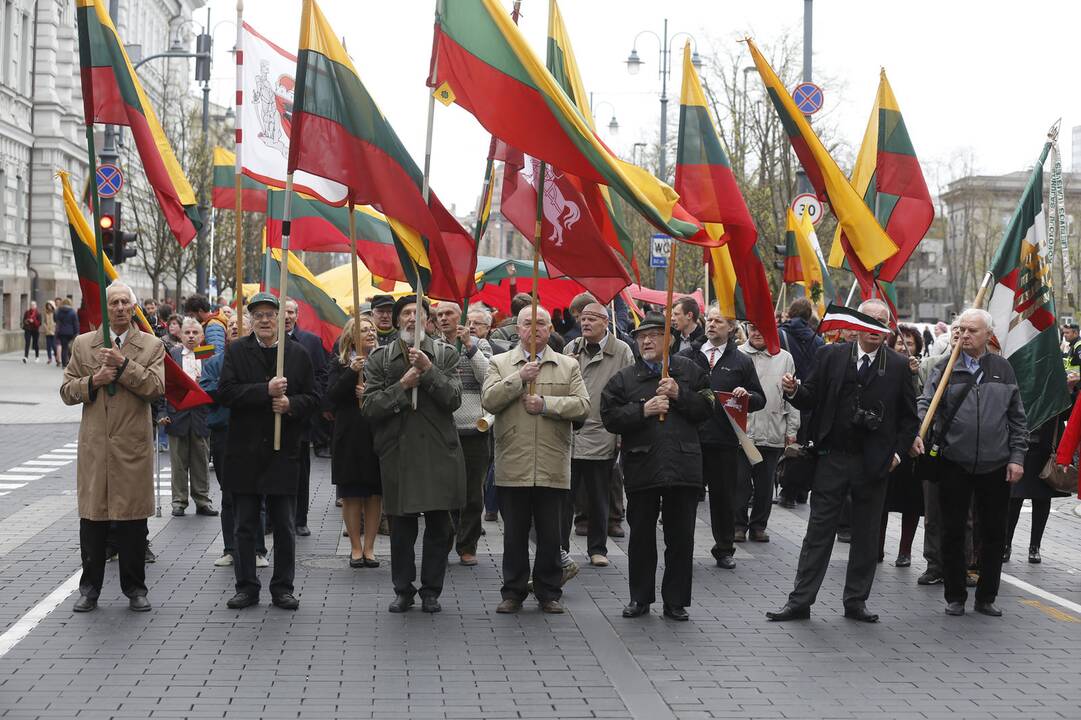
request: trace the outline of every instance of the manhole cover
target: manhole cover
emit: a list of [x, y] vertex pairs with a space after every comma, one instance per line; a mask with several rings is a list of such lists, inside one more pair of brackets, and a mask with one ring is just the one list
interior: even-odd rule
[[312, 556], [298, 559], [298, 564], [309, 569], [316, 569], [339, 570], [348, 565], [345, 558], [336, 556]]

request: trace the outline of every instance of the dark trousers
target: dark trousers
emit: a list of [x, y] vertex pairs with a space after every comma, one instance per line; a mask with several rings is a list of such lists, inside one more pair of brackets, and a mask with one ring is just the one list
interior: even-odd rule
[[46, 335], [45, 340], [46, 350], [48, 359], [51, 360], [58, 355], [56, 348], [54, 335]]
[[310, 442], [301, 440], [299, 452], [298, 488], [296, 496], [296, 511], [295, 526], [306, 526], [308, 522], [308, 515], [310, 488], [311, 454]]
[[532, 572], [534, 593], [538, 601], [557, 600], [561, 597], [562, 570], [560, 560], [562, 511], [568, 490], [537, 486], [521, 487], [500, 486], [498, 490], [499, 505], [504, 524], [504, 552], [502, 566], [504, 582], [501, 591], [503, 598], [524, 601], [528, 594], [527, 583], [530, 578], [529, 539], [531, 525], [535, 531], [536, 549]]
[[[588, 518], [609, 518], [609, 487], [611, 482], [614, 459], [600, 460], [572, 459], [571, 468], [571, 491], [566, 495], [562, 516], [562, 548], [569, 552], [570, 548], [570, 535], [574, 520], [573, 498], [578, 497], [583, 504]], [[589, 522], [587, 535], [588, 555], [598, 554], [607, 556], [606, 540], [607, 536], [607, 522]]]
[[233, 493], [233, 501], [236, 515], [235, 534], [236, 551], [234, 555], [234, 568], [237, 592], [244, 592], [258, 597], [261, 585], [256, 573], [255, 556], [257, 547], [263, 544], [261, 508], [265, 496], [267, 519], [273, 527], [274, 544], [273, 575], [269, 586], [272, 597], [293, 593], [294, 587], [296, 538], [294, 524], [296, 495], [272, 495], [264, 496], [240, 493]]
[[945, 600], [949, 602], [964, 602], [967, 598], [966, 582], [965, 531], [971, 502], [974, 507], [975, 520], [973, 544], [978, 545], [979, 579], [975, 593], [976, 602], [994, 602], [998, 593], [1007, 526], [1010, 486], [1005, 480], [1005, 466], [990, 472], [974, 474], [949, 461], [942, 461], [939, 494], [942, 518], [942, 556]]
[[24, 330], [24, 358], [28, 357], [32, 345], [36, 359], [39, 355], [39, 330]]
[[[737, 453], [738, 471], [734, 503], [734, 521], [736, 530], [765, 531], [771, 511], [775, 471], [782, 452], [781, 448], [756, 446], [762, 457], [762, 461], [753, 467], [745, 454], [741, 452]], [[748, 517], [748, 504], [751, 510]]]
[[[453, 542], [453, 527], [449, 510], [437, 510], [424, 512], [425, 527], [422, 548], [421, 573], [421, 586], [419, 592], [422, 598], [438, 598], [442, 592], [447, 566], [447, 558]], [[418, 593], [413, 584], [416, 578], [415, 545], [419, 530], [419, 515], [388, 515], [390, 530], [391, 558], [391, 572], [395, 594], [412, 597]]]
[[118, 554], [118, 567], [122, 591], [128, 598], [148, 594], [145, 582], [145, 556], [147, 545], [148, 528], [146, 519], [121, 521], [99, 521], [80, 519], [80, 544], [82, 564], [82, 574], [80, 580], [80, 593], [92, 599], [99, 597], [103, 583], [106, 560], [106, 548], [107, 540], [113, 544]]
[[74, 337], [65, 335], [63, 336], [57, 336], [61, 346], [61, 362], [62, 366], [66, 367], [70, 360], [71, 355], [70, 352], [70, 347]]
[[939, 496], [939, 483], [923, 480], [924, 500], [924, 532], [923, 555], [927, 563], [927, 570], [942, 574], [941, 547], [941, 506]]
[[851, 540], [843, 599], [844, 608], [861, 607], [869, 596], [876, 568], [881, 515], [887, 490], [886, 477], [865, 478], [863, 456], [841, 452], [831, 452], [818, 458], [811, 490], [809, 519], [799, 558], [795, 585], [788, 602], [798, 608], [810, 607], [814, 602], [829, 565], [840, 515], [847, 498], [851, 497]]
[[[227, 427], [210, 429], [210, 451], [213, 462], [215, 476], [221, 491], [220, 516], [223, 544], [223, 554], [236, 555], [236, 545], [235, 541], [236, 523], [235, 505], [232, 493], [223, 487], [223, 482], [225, 475], [225, 457], [227, 448], [228, 432]], [[268, 551], [265, 545], [265, 535], [261, 526], [256, 534], [256, 554], [266, 556]]]
[[484, 508], [484, 487], [492, 457], [491, 441], [487, 433], [459, 434], [465, 463], [466, 479], [466, 494], [465, 505], [459, 510], [453, 511], [452, 516], [456, 526], [456, 550], [459, 555], [475, 555], [481, 531], [481, 519]]
[[715, 542], [711, 552], [717, 558], [734, 555], [734, 537], [735, 523], [734, 500], [737, 471], [737, 448], [702, 444], [703, 478], [709, 493], [709, 502], [712, 534]]
[[[1051, 508], [1051, 498], [1031, 499], [1032, 510], [1030, 539], [1029, 547], [1038, 549], [1041, 545], [1042, 539]], [[1025, 498], [1011, 497], [1010, 500], [1008, 533], [1006, 543], [1012, 545], [1014, 534]]]
[[484, 508], [486, 512], [495, 513], [498, 511], [498, 506], [496, 488], [494, 481], [494, 462], [489, 468], [485, 479], [484, 500]]
[[658, 514], [663, 519], [663, 527], [665, 568], [662, 579], [661, 594], [664, 605], [674, 607], [687, 607], [691, 600], [694, 535], [699, 489], [695, 487], [669, 487], [637, 491], [627, 494], [627, 519], [630, 531], [628, 547], [630, 598], [633, 602], [648, 604], [655, 602], [655, 585], [658, 555], [656, 533]]

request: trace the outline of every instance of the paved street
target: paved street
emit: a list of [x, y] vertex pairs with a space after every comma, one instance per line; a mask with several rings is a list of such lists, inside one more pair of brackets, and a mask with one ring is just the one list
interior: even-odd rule
[[924, 567], [917, 543], [913, 568], [893, 568], [900, 519], [893, 517], [886, 551], [869, 606], [883, 615], [879, 625], [856, 624], [841, 617], [840, 594], [847, 546], [840, 544], [811, 622], [769, 624], [762, 613], [779, 607], [790, 587], [808, 509], [774, 510], [770, 543], [740, 545], [735, 572], [712, 566], [707, 512], [700, 512], [691, 623], [671, 623], [658, 613], [635, 621], [619, 617], [627, 598], [626, 540], [611, 543], [611, 568], [588, 568], [583, 543], [575, 548], [583, 572], [566, 587], [567, 615], [546, 617], [530, 604], [519, 616], [498, 616], [501, 535], [498, 523], [487, 523], [477, 568], [451, 565], [440, 615], [387, 613], [392, 597], [387, 546], [379, 545], [380, 569], [350, 570], [326, 460], [313, 461], [312, 537], [298, 539], [297, 591], [302, 606], [295, 614], [263, 604], [242, 612], [224, 608], [234, 582], [231, 569], [212, 566], [222, 547], [218, 518], [168, 516], [149, 522], [157, 563], [147, 567], [153, 613], [129, 612], [111, 563], [99, 611], [81, 616], [70, 612], [79, 564], [73, 452], [77, 429], [55, 395], [61, 371], [2, 356], [0, 399], [0, 718], [529, 718], [1078, 718], [1081, 712], [1076, 660], [1081, 654], [1081, 524], [1072, 497], [1056, 501], [1043, 545], [1043, 565], [1025, 563], [1029, 515], [1023, 515], [1000, 598], [1005, 618], [945, 617], [940, 586], [921, 588], [914, 581]]

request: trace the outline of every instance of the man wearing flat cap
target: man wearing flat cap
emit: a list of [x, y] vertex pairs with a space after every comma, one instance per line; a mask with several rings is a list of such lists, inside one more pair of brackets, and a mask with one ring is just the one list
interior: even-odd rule
[[[374, 351], [365, 365], [365, 389], [361, 411], [371, 422], [382, 476], [383, 506], [390, 523], [391, 569], [395, 598], [388, 610], [395, 613], [405, 612], [414, 604], [416, 571], [414, 547], [419, 530], [419, 515], [424, 514], [424, 528], [420, 593], [424, 613], [440, 612], [439, 598], [454, 537], [450, 511], [463, 507], [466, 495], [465, 463], [453, 415], [461, 404], [462, 384], [456, 372], [460, 356], [454, 347], [423, 334], [418, 348], [414, 344], [416, 332], [423, 332], [423, 318], [418, 322], [417, 296], [409, 295], [397, 299], [391, 317], [399, 335], [396, 340]], [[421, 311], [427, 317], [427, 301]]]
[[[311, 360], [302, 345], [285, 335], [283, 375], [277, 374], [279, 300], [274, 295], [260, 291], [247, 304], [254, 333], [228, 344], [220, 377], [217, 402], [231, 410], [225, 464], [229, 468], [222, 487], [233, 494], [236, 522], [234, 567], [237, 593], [226, 603], [229, 608], [240, 609], [258, 603], [261, 586], [256, 574], [256, 546], [262, 535], [260, 513], [263, 495], [266, 499], [267, 522], [273, 526], [274, 544], [273, 574], [269, 588], [274, 606], [294, 610], [300, 605], [294, 594], [296, 499], [300, 466], [301, 440], [307, 418], [318, 409], [319, 402]], [[281, 416], [280, 450], [274, 450], [274, 416]]]
[[383, 347], [398, 339], [398, 332], [395, 325], [394, 318], [395, 299], [390, 295], [386, 294], [373, 295], [370, 301], [370, 311], [376, 326], [378, 346]]

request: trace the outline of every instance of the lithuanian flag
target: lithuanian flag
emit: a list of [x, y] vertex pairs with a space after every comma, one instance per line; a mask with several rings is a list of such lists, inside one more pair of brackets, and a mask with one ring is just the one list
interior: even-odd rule
[[828, 203], [849, 243], [864, 266], [870, 268], [875, 267], [897, 253], [897, 246], [880, 226], [866, 204], [849, 182], [796, 106], [791, 96], [752, 40], [748, 38], [747, 43], [760, 76], [793, 148], [796, 153], [819, 200]]
[[806, 288], [808, 297], [817, 306], [819, 318], [823, 317], [827, 308], [827, 304], [836, 301], [836, 293], [823, 258], [810, 216], [805, 212], [799, 221], [790, 207], [787, 212], [786, 239], [786, 252], [784, 276], [784, 283], [798, 283]]
[[428, 84], [473, 114], [488, 131], [512, 147], [587, 181], [606, 185], [652, 224], [674, 237], [688, 239], [701, 232], [691, 218], [678, 219], [673, 216], [678, 196], [671, 188], [642, 169], [617, 159], [596, 135], [582, 111], [534, 53], [498, 0], [457, 0], [439, 5]]
[[76, 0], [83, 100], [86, 124], [103, 123], [130, 127], [146, 176], [168, 225], [181, 246], [186, 246], [196, 235], [201, 225], [196, 199], [138, 79], [102, 0]]
[[[348, 208], [330, 206], [295, 192], [291, 201], [291, 250], [317, 252], [351, 253], [348, 231]], [[369, 206], [354, 207], [354, 224], [358, 256], [373, 275], [406, 281], [397, 252], [394, 232], [386, 217]], [[285, 191], [271, 190], [267, 197], [266, 242], [268, 247], [281, 248]]]
[[[588, 93], [584, 86], [568, 33], [556, 0], [550, 0], [549, 7], [548, 39], [546, 64], [549, 71], [585, 120], [590, 130], [595, 134], [596, 129]], [[595, 224], [600, 231], [605, 242], [619, 252], [631, 266], [638, 280], [639, 272], [633, 249], [633, 238], [622, 222], [624, 202], [618, 195], [613, 195], [607, 186], [580, 180], [576, 184], [582, 187], [582, 193]]]
[[[213, 151], [213, 165], [212, 206], [219, 209], [232, 210], [236, 209], [235, 192], [235, 153], [216, 146]], [[241, 179], [241, 210], [245, 211], [265, 213], [267, 209], [267, 185], [242, 174]]]
[[707, 248], [705, 260], [710, 265], [717, 301], [725, 318], [744, 318], [754, 323], [765, 339], [770, 352], [775, 355], [780, 348], [772, 300], [764, 267], [756, 249], [757, 232], [720, 143], [696, 70], [691, 62], [690, 43], [684, 47], [683, 71], [675, 178], [682, 205], [704, 223], [707, 234], [717, 239], [729, 238], [723, 247]]
[[[85, 325], [79, 329], [86, 332], [101, 326], [101, 306], [95, 301], [99, 296], [99, 269], [96, 258], [96, 244], [94, 234], [81, 212], [69, 182], [69, 174], [59, 170], [57, 174], [61, 181], [64, 203], [69, 229], [70, 238], [82, 295], [82, 305], [79, 312], [80, 320]], [[174, 408], [181, 410], [212, 403], [212, 398], [174, 362], [167, 352], [164, 357], [165, 379], [165, 396]], [[141, 331], [153, 334], [153, 329], [140, 308], [135, 305], [135, 320]], [[118, 278], [117, 272], [108, 258], [103, 255], [105, 278], [110, 282]]]
[[[926, 233], [934, 218], [934, 209], [926, 183], [896, 99], [883, 68], [875, 101], [851, 178], [851, 184], [874, 214], [878, 223], [898, 247], [898, 252], [883, 263], [875, 275], [883, 282], [892, 282]], [[831, 267], [842, 267], [845, 255], [839, 227], [831, 251], [829, 263]], [[864, 266], [869, 272], [876, 269], [872, 266]]]
[[425, 201], [422, 174], [368, 92], [341, 43], [314, 0], [305, 0], [303, 7], [287, 172], [300, 170], [347, 185], [349, 199], [356, 205], [371, 205], [403, 226], [397, 234], [402, 266], [415, 288], [419, 282], [434, 299], [458, 300], [475, 293], [474, 277], [476, 248], [473, 238], [431, 192]]
[[[288, 297], [296, 302], [298, 306], [297, 326], [320, 337], [324, 348], [327, 352], [331, 351], [349, 317], [345, 312], [325, 290], [298, 257], [290, 251], [288, 263], [289, 280]], [[264, 281], [266, 290], [275, 294], [279, 292], [281, 277], [281, 250], [276, 248], [267, 248], [267, 275]]]

